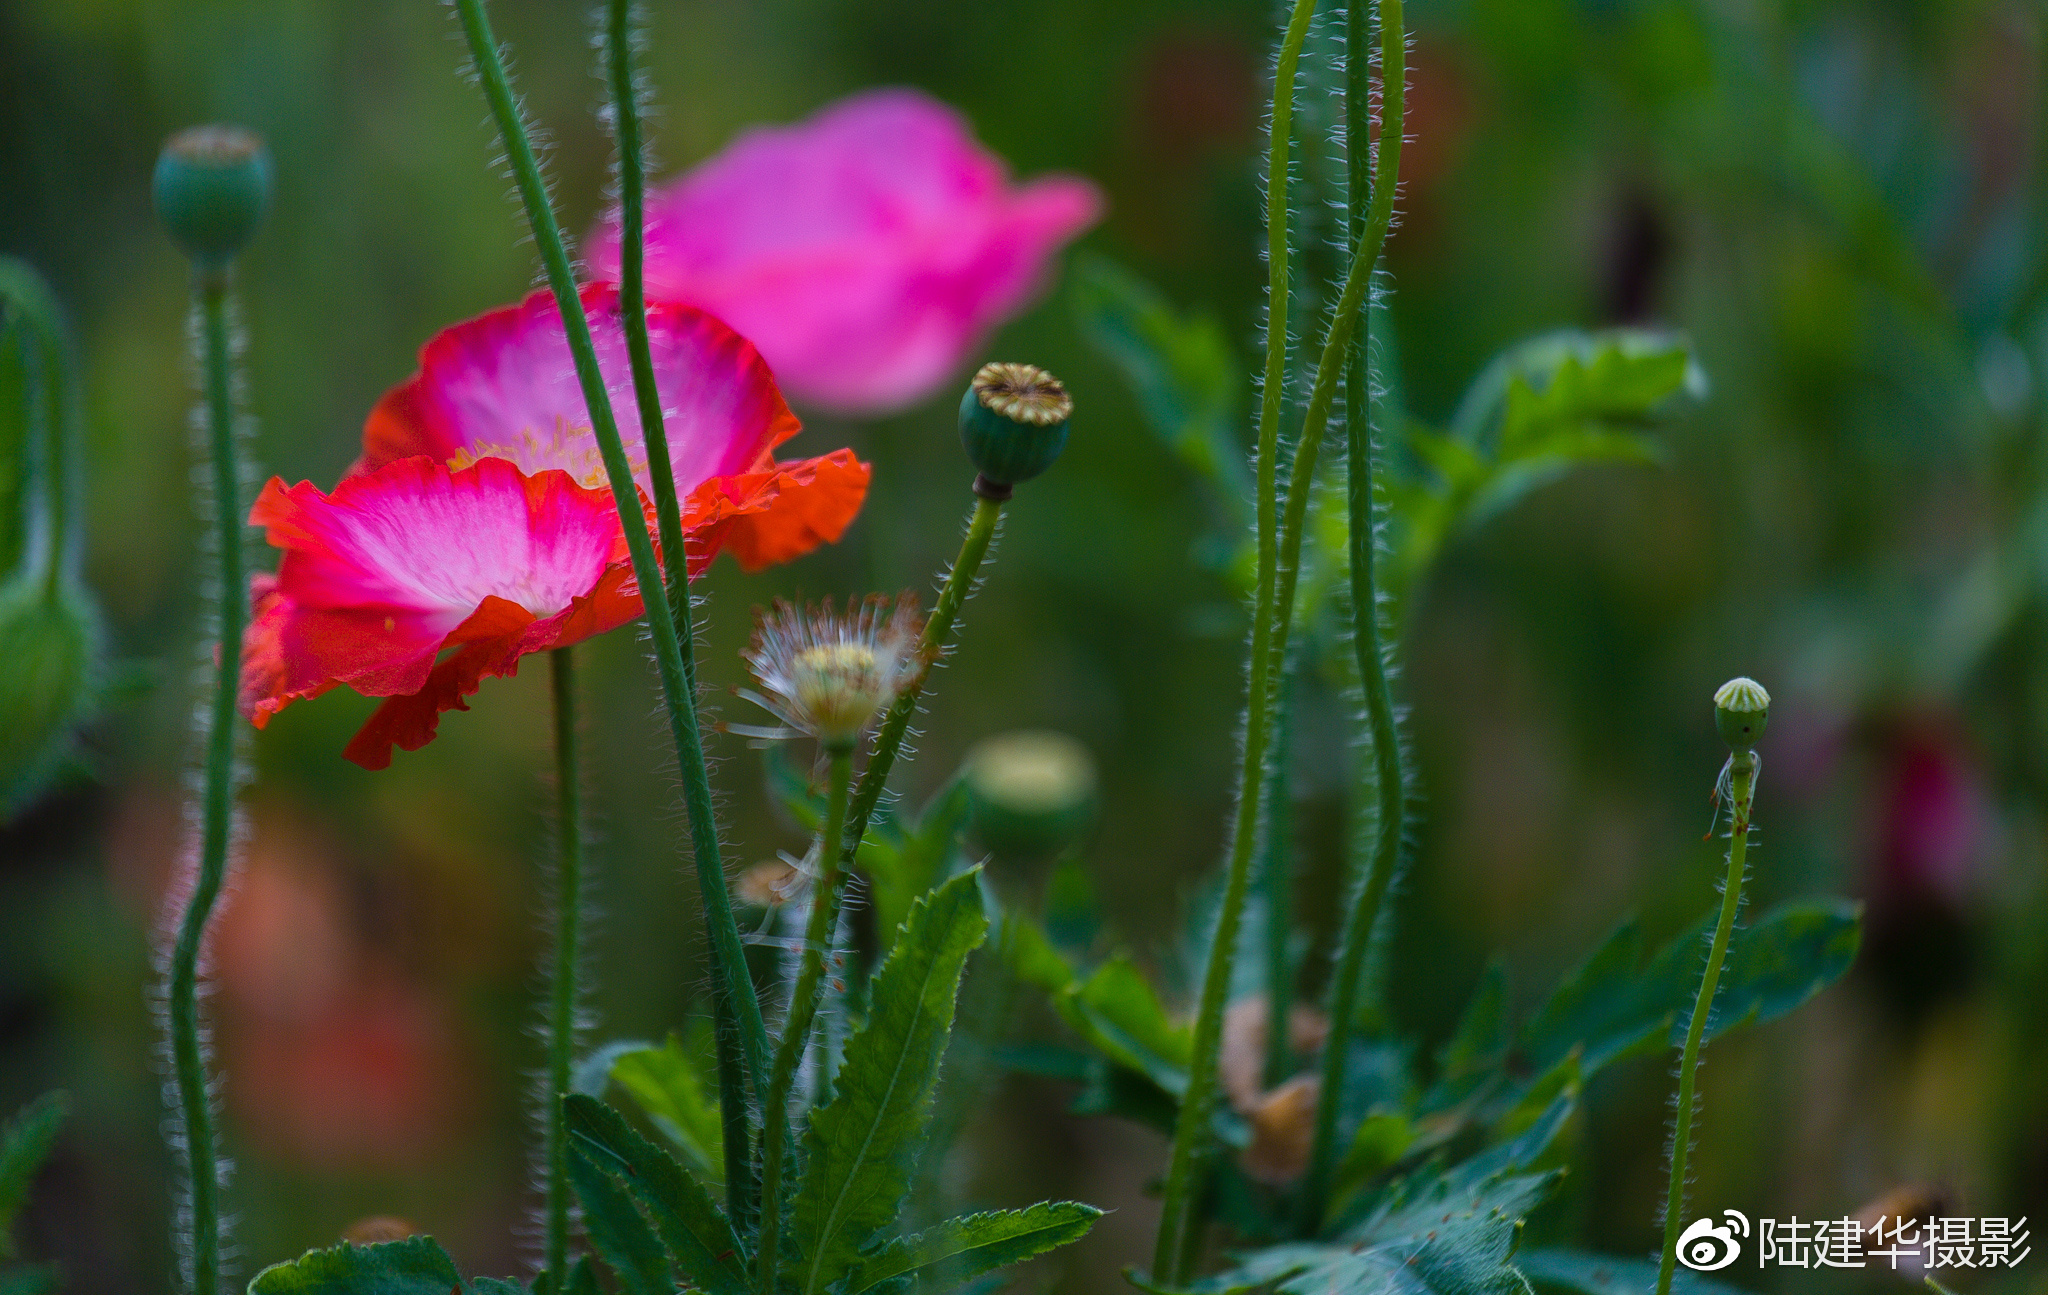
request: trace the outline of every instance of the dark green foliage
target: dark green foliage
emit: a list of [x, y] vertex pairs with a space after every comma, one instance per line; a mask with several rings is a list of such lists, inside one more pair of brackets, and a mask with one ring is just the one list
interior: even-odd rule
[[715, 1075], [711, 1073], [710, 1060], [699, 1050], [688, 1048], [679, 1036], [671, 1034], [661, 1048], [643, 1045], [625, 1047], [609, 1055], [608, 1079], [626, 1091], [656, 1126], [685, 1156], [690, 1167], [714, 1186], [723, 1181], [723, 1133], [718, 1106]]
[[1103, 1211], [1077, 1202], [1042, 1202], [1025, 1209], [988, 1212], [952, 1218], [924, 1232], [892, 1242], [856, 1270], [846, 1284], [845, 1295], [856, 1295], [889, 1280], [903, 1278], [953, 1287], [1005, 1266], [1039, 1255], [1083, 1237]]
[[[1568, 1249], [1541, 1249], [1522, 1253], [1516, 1263], [1538, 1290], [1564, 1290], [1586, 1295], [1639, 1295], [1655, 1287], [1659, 1265], [1648, 1260], [1623, 1258]], [[1683, 1268], [1674, 1273], [1673, 1290], [1681, 1295], [1736, 1295], [1740, 1288], [1715, 1281]]]
[[69, 1097], [63, 1092], [50, 1092], [23, 1107], [0, 1133], [0, 1258], [18, 1258], [12, 1234], [13, 1221], [26, 1200], [30, 1184], [51, 1151], [59, 1131], [69, 1112]]
[[613, 1206], [621, 1189], [644, 1216], [676, 1269], [695, 1288], [717, 1295], [743, 1295], [747, 1287], [740, 1240], [705, 1188], [666, 1153], [633, 1130], [617, 1112], [594, 1098], [573, 1094], [565, 1100], [573, 1160], [602, 1176], [611, 1190], [598, 1193], [597, 1203], [615, 1229], [611, 1234], [621, 1254], [637, 1264], [645, 1250], [639, 1234]]
[[585, 1156], [571, 1156], [569, 1177], [583, 1208], [583, 1226], [591, 1246], [615, 1274], [621, 1291], [628, 1295], [666, 1295], [674, 1286], [665, 1250], [622, 1183]]
[[297, 1259], [264, 1268], [249, 1284], [249, 1295], [513, 1295], [525, 1289], [515, 1282], [489, 1278], [463, 1279], [446, 1251], [431, 1237], [418, 1236], [395, 1242], [366, 1246], [346, 1244], [307, 1252]]

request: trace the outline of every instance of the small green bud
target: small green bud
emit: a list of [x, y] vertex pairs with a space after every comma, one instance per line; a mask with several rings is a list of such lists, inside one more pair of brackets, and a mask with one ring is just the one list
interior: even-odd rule
[[1097, 805], [1097, 781], [1094, 760], [1085, 747], [1065, 734], [1046, 731], [1019, 731], [988, 738], [971, 750], [964, 768], [973, 827], [977, 839], [999, 857], [1024, 860], [1050, 857], [1079, 839], [1093, 822]]
[[208, 125], [188, 129], [170, 138], [160, 154], [153, 179], [153, 199], [158, 218], [172, 240], [205, 272], [218, 272], [250, 243], [268, 208], [273, 186], [273, 167], [262, 137], [236, 125]]
[[1748, 752], [1763, 735], [1768, 717], [1769, 695], [1761, 685], [1746, 677], [1737, 677], [1722, 685], [1714, 695], [1717, 731], [1733, 751]]
[[959, 416], [960, 433], [968, 456], [982, 476], [975, 489], [992, 498], [1008, 498], [1010, 486], [1041, 474], [1058, 458], [1066, 443], [1073, 401], [1064, 387], [1052, 374], [1034, 366], [1014, 363], [988, 363], [977, 372], [963, 396]]

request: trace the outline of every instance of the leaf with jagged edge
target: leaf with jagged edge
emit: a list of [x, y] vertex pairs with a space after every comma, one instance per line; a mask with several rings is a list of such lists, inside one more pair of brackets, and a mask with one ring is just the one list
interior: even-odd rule
[[505, 1279], [479, 1278], [465, 1282], [447, 1252], [431, 1237], [417, 1236], [398, 1241], [362, 1246], [347, 1243], [306, 1252], [297, 1259], [269, 1266], [257, 1274], [248, 1285], [249, 1295], [509, 1295], [524, 1288]]
[[914, 904], [893, 949], [872, 981], [868, 1024], [847, 1042], [830, 1104], [813, 1112], [804, 1137], [805, 1161], [799, 1190], [791, 1207], [782, 1270], [801, 1295], [818, 1295], [858, 1265], [873, 1237], [896, 1222], [926, 1130], [924, 1124], [954, 1016], [959, 983], [968, 953], [980, 943], [988, 926], [976, 868], [950, 880]]
[[659, 1130], [685, 1154], [691, 1168], [712, 1188], [723, 1183], [723, 1130], [716, 1095], [716, 1082], [703, 1057], [672, 1032], [661, 1047], [645, 1045], [612, 1054], [608, 1077], [634, 1099]]
[[48, 1155], [70, 1108], [68, 1094], [54, 1090], [26, 1104], [0, 1132], [0, 1258], [16, 1258], [12, 1233], [13, 1220], [26, 1199], [30, 1184]]
[[675, 1288], [666, 1251], [622, 1182], [600, 1167], [588, 1154], [571, 1154], [568, 1174], [582, 1207], [583, 1229], [592, 1247], [614, 1273], [622, 1295], [669, 1295]]
[[1185, 1090], [1192, 1049], [1191, 1027], [1172, 1021], [1148, 980], [1129, 959], [1117, 955], [1096, 969], [1087, 979], [1054, 998], [1054, 1006], [1073, 1029], [1115, 1063], [1136, 1071], [1175, 1097]]
[[693, 1287], [717, 1295], [745, 1295], [749, 1285], [743, 1267], [741, 1244], [730, 1223], [703, 1186], [663, 1150], [633, 1130], [619, 1113], [594, 1098], [573, 1094], [563, 1099], [572, 1156], [584, 1159], [626, 1188], [652, 1225], [675, 1267]]
[[846, 1295], [858, 1295], [884, 1282], [907, 1277], [921, 1284], [938, 1277], [951, 1287], [1076, 1241], [1086, 1234], [1104, 1211], [1079, 1202], [1040, 1202], [1024, 1209], [992, 1211], [953, 1218], [923, 1232], [891, 1242], [861, 1264], [845, 1285]]
[[[1863, 931], [1861, 903], [1830, 898], [1777, 905], [1751, 926], [1738, 931], [1732, 939], [1707, 1036], [1711, 1039], [1750, 1025], [1767, 1023], [1787, 1015], [1847, 973], [1859, 951]], [[1686, 1021], [1675, 1019], [1670, 1039], [1674, 1046], [1682, 1042]]]

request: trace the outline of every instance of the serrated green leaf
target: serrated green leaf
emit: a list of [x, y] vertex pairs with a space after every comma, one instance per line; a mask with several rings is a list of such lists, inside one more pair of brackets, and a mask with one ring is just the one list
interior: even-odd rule
[[1580, 1067], [1589, 1075], [1619, 1057], [1659, 1040], [1676, 1005], [1660, 994], [1645, 995], [1638, 968], [1642, 955], [1641, 925], [1632, 918], [1618, 926], [1598, 948], [1564, 978], [1520, 1030], [1516, 1045], [1519, 1058], [1528, 1069], [1547, 1072], [1575, 1049], [1582, 1049]]
[[452, 1260], [432, 1237], [417, 1236], [398, 1241], [365, 1246], [343, 1243], [330, 1248], [308, 1251], [297, 1259], [270, 1266], [258, 1273], [248, 1286], [249, 1295], [462, 1295], [465, 1285]]
[[895, 946], [873, 979], [868, 1023], [847, 1042], [830, 1104], [814, 1112], [804, 1136], [805, 1168], [791, 1212], [784, 1269], [802, 1295], [817, 1295], [856, 1266], [873, 1237], [896, 1222], [925, 1132], [924, 1123], [954, 1015], [959, 983], [968, 953], [982, 941], [987, 922], [977, 868], [953, 878], [914, 904]]
[[1330, 1199], [1334, 1202], [1343, 1202], [1373, 1178], [1398, 1163], [1417, 1140], [1418, 1132], [1413, 1123], [1401, 1113], [1384, 1111], [1370, 1114], [1362, 1120], [1332, 1180]]
[[914, 1236], [898, 1239], [862, 1264], [846, 1286], [847, 1295], [858, 1295], [882, 1282], [906, 1276], [921, 1281], [937, 1278], [949, 1284], [961, 1283], [1076, 1241], [1087, 1233], [1103, 1211], [1078, 1202], [1042, 1202], [1024, 1209], [987, 1212], [953, 1218]]
[[668, 1154], [633, 1130], [619, 1113], [594, 1098], [572, 1094], [564, 1099], [572, 1156], [588, 1160], [594, 1167], [621, 1183], [643, 1210], [674, 1266], [692, 1286], [715, 1295], [744, 1295], [748, 1288], [741, 1245], [728, 1220], [700, 1183]]
[[684, 1154], [692, 1169], [714, 1188], [723, 1182], [723, 1129], [717, 1101], [715, 1079], [703, 1070], [702, 1061], [672, 1033], [661, 1048], [643, 1046], [614, 1055], [609, 1076], [645, 1110], [651, 1120]]
[[70, 1108], [68, 1094], [54, 1090], [26, 1104], [0, 1132], [0, 1258], [12, 1259], [16, 1257], [12, 1233], [13, 1220], [26, 1199], [29, 1186], [51, 1150]]
[[[1562, 1248], [1552, 1248], [1522, 1252], [1515, 1263], [1539, 1289], [1561, 1289], [1588, 1295], [1640, 1295], [1655, 1288], [1659, 1274], [1658, 1263]], [[1680, 1267], [1674, 1274], [1672, 1289], [1680, 1295], [1744, 1295], [1741, 1288], [1715, 1281]]]
[[[468, 1295], [529, 1295], [529, 1289], [517, 1279], [484, 1277], [470, 1278], [467, 1284]], [[574, 1285], [575, 1270], [572, 1270], [572, 1282], [569, 1295], [586, 1295]], [[587, 1268], [587, 1260], [578, 1262], [578, 1269]]]
[[664, 1246], [639, 1211], [626, 1187], [587, 1155], [571, 1154], [569, 1170], [571, 1182], [582, 1205], [584, 1231], [594, 1249], [615, 1275], [623, 1295], [670, 1295], [675, 1287]]
[[1104, 963], [1088, 979], [1055, 999], [1054, 1005], [1069, 1025], [1116, 1063], [1142, 1074], [1175, 1097], [1185, 1090], [1192, 1049], [1191, 1029], [1169, 1017], [1149, 981], [1129, 959], [1119, 956]]
[[572, 1267], [567, 1287], [568, 1295], [602, 1295], [602, 1289], [598, 1280], [596, 1268], [589, 1255], [585, 1255], [579, 1258]]
[[[1731, 942], [1707, 1038], [1714, 1038], [1742, 1027], [1776, 1020], [1791, 1012], [1843, 976], [1853, 963], [1862, 939], [1862, 905], [1845, 899], [1782, 904], [1752, 926], [1737, 931]], [[1671, 1038], [1674, 1046], [1683, 1040], [1683, 1025], [1675, 1021]]]

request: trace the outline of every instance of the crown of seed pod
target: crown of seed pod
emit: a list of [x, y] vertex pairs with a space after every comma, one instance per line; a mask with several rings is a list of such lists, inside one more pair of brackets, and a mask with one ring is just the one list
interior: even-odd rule
[[1748, 752], [1763, 735], [1767, 722], [1770, 699], [1765, 689], [1749, 677], [1737, 677], [1722, 685], [1714, 694], [1716, 727], [1720, 735], [1733, 751]]
[[[829, 750], [853, 747], [872, 720], [917, 677], [924, 663], [918, 648], [924, 622], [915, 595], [906, 592], [893, 599], [878, 594], [850, 604], [843, 615], [824, 603], [806, 610], [778, 600], [770, 610], [758, 613], [753, 643], [743, 654], [762, 692], [741, 694], [780, 717], [793, 730], [811, 735]], [[730, 724], [730, 730], [764, 738], [789, 736], [788, 730], [758, 730]]]
[[997, 498], [1007, 497], [1009, 487], [1042, 474], [1058, 457], [1066, 444], [1073, 400], [1059, 380], [1045, 370], [1025, 363], [987, 363], [977, 372], [962, 397], [959, 416], [960, 433], [968, 456], [983, 478], [977, 489], [987, 485]]
[[170, 138], [160, 154], [153, 178], [153, 199], [158, 218], [169, 236], [204, 272], [218, 272], [249, 244], [268, 209], [273, 185], [273, 165], [262, 137], [242, 127], [216, 124], [190, 128]]

